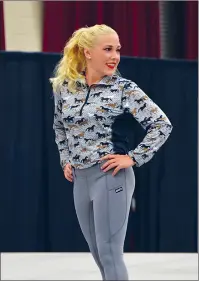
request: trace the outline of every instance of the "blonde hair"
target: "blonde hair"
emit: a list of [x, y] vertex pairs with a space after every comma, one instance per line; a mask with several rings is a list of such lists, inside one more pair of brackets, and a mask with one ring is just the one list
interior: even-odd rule
[[116, 31], [110, 27], [104, 24], [99, 25], [95, 25], [90, 27], [84, 27], [77, 30], [73, 33], [71, 37], [67, 42], [64, 48], [63, 55], [62, 59], [58, 63], [54, 71], [55, 76], [52, 78], [50, 78], [50, 82], [52, 83], [53, 91], [56, 92], [58, 88], [62, 85], [65, 80], [68, 80], [68, 87], [70, 91], [74, 93], [76, 89], [76, 83], [78, 79], [81, 83], [85, 83], [85, 78], [82, 72], [85, 71], [86, 65], [86, 59], [84, 53], [84, 48], [93, 48], [96, 38], [100, 35], [112, 33], [116, 33]]

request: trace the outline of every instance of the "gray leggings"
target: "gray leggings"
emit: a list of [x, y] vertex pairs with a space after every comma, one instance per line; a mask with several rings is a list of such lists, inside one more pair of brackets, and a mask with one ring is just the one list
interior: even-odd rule
[[132, 167], [122, 169], [114, 176], [112, 176], [113, 169], [106, 172], [104, 172], [100, 169], [104, 162], [98, 163], [91, 167], [84, 169], [75, 169], [72, 167], [74, 183], [74, 200], [75, 208], [80, 227], [89, 247], [90, 251], [94, 258], [100, 270], [103, 280], [128, 280], [128, 273], [123, 258], [123, 250], [127, 227], [129, 212], [133, 193], [135, 186], [135, 179]]

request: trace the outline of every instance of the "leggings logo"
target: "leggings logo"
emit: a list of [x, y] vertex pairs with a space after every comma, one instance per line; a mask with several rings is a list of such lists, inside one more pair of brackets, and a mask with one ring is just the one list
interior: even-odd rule
[[123, 191], [123, 187], [120, 187], [116, 189], [115, 190], [116, 193]]

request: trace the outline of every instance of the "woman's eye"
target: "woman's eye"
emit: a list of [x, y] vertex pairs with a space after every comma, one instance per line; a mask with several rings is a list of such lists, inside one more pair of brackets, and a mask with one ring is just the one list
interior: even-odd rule
[[111, 49], [112, 48], [107, 48], [104, 50], [110, 51]]
[[[106, 51], [111, 51], [113, 49], [109, 47], [110, 48], [105, 48]], [[119, 52], [122, 50], [120, 49], [115, 50], [118, 52]]]

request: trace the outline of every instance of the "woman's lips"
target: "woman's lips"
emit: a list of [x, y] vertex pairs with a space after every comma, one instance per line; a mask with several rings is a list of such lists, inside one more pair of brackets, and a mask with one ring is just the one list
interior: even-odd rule
[[114, 69], [116, 64], [106, 64], [110, 69]]

